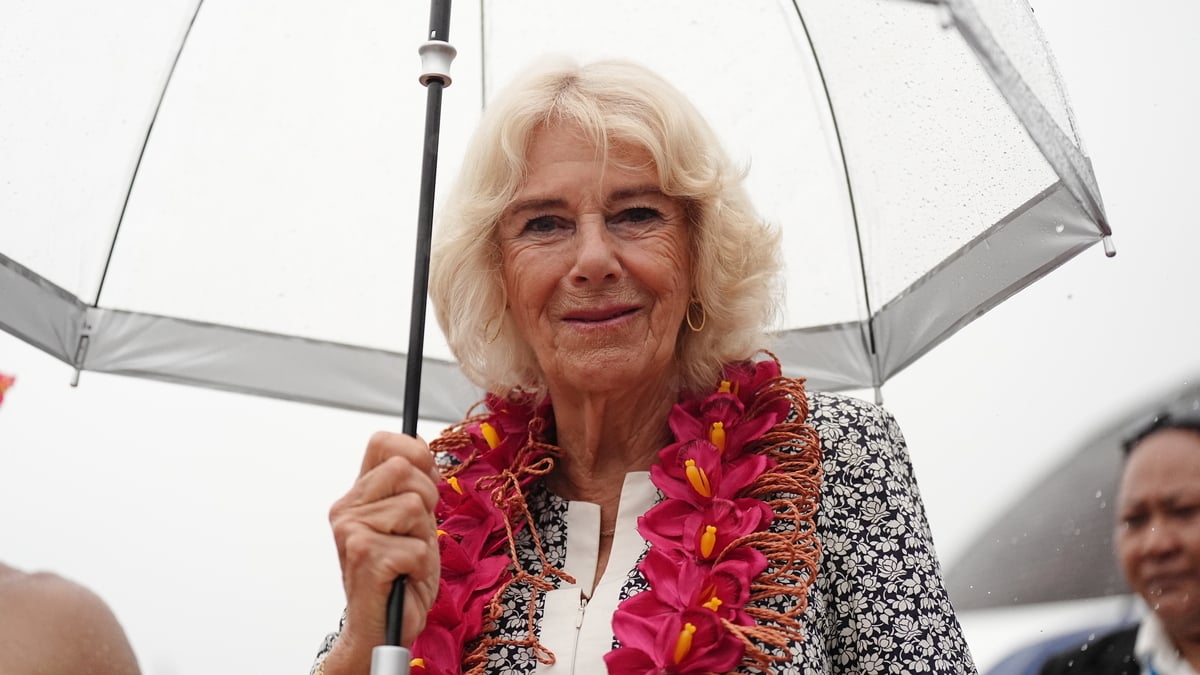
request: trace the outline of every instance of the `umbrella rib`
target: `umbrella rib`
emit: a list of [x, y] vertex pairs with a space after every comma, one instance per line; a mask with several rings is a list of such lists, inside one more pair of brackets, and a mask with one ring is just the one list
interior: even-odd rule
[[870, 290], [867, 281], [865, 257], [853, 187], [837, 115], [819, 55], [799, 4], [799, 0], [792, 0], [792, 4], [811, 52], [814, 64], [820, 80], [834, 130], [839, 156], [841, 160], [855, 237], [859, 261], [863, 295], [867, 311], [867, 320], [865, 324], [874, 380], [878, 381], [879, 375]]
[[480, 15], [479, 26], [480, 52], [479, 66], [480, 68], [480, 110], [485, 109], [487, 102], [487, 51], [486, 28], [486, 12], [487, 0], [481, 0], [479, 4], [479, 11]]
[[119, 235], [137, 177], [148, 146], [149, 139], [184, 49], [204, 0], [197, 0], [196, 5], [167, 75], [150, 121], [147, 127], [128, 185], [112, 236], [108, 252], [92, 306], [99, 307], [100, 299], [115, 249], [117, 239]]

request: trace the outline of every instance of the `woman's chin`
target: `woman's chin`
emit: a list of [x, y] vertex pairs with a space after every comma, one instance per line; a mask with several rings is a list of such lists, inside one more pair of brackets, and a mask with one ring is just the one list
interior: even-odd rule
[[648, 359], [645, 350], [610, 349], [590, 350], [585, 353], [557, 354], [555, 367], [546, 371], [552, 386], [566, 387], [579, 392], [632, 392], [663, 382], [663, 376], [669, 364], [659, 364]]

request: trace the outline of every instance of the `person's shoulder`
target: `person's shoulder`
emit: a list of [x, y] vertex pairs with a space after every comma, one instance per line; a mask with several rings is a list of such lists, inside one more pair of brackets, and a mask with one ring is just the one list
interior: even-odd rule
[[6, 610], [0, 613], [0, 633], [14, 639], [13, 643], [31, 646], [29, 650], [6, 650], [0, 657], [0, 664], [28, 664], [36, 667], [36, 673], [78, 672], [75, 668], [85, 663], [95, 673], [138, 673], [136, 659], [121, 626], [108, 604], [92, 590], [81, 584], [52, 572], [24, 572], [4, 565], [0, 571], [0, 603]]
[[827, 496], [836, 492], [857, 493], [864, 489], [877, 490], [888, 489], [904, 495], [907, 502], [913, 500], [916, 494], [915, 479], [905, 438], [894, 416], [880, 405], [853, 396], [824, 392], [808, 393], [809, 412], [805, 422], [816, 432], [820, 444], [824, 474], [823, 494]]
[[24, 572], [8, 567], [0, 576], [0, 591], [8, 597], [19, 599], [28, 596], [35, 596], [43, 602], [43, 606], [56, 607], [61, 604], [72, 605], [92, 605], [103, 604], [99, 597], [87, 587], [55, 573], [43, 571]]
[[1040, 675], [1065, 675], [1075, 673], [1094, 673], [1098, 675], [1137, 675], [1142, 671], [1134, 656], [1134, 650], [1138, 625], [1131, 626], [1105, 633], [1084, 641], [1049, 658], [1040, 671]]
[[867, 440], [885, 440], [902, 443], [902, 435], [894, 417], [883, 407], [857, 397], [827, 392], [807, 392], [809, 409], [806, 422], [815, 428], [821, 437], [823, 446], [831, 446], [846, 442], [859, 444]]
[[5, 565], [0, 571], [0, 597], [4, 598], [7, 607], [19, 608], [34, 604], [43, 611], [52, 611], [84, 609], [101, 606], [106, 607], [97, 595], [82, 585], [54, 573], [42, 571], [26, 572]]
[[881, 406], [857, 397], [825, 391], [806, 391], [808, 402], [810, 419], [852, 420], [863, 419], [891, 420], [892, 416], [886, 409]]

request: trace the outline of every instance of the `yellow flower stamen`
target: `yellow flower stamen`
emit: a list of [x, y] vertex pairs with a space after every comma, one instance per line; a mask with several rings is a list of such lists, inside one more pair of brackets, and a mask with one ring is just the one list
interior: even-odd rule
[[411, 660], [409, 664], [410, 668], [416, 668], [418, 667], [424, 669], [425, 667], [425, 662], [423, 658], [418, 657]]
[[445, 530], [439, 529], [438, 528], [435, 535], [439, 538], [443, 536], [448, 534]]
[[701, 467], [697, 467], [694, 459], [689, 459], [685, 461], [685, 472], [691, 486], [695, 489], [697, 493], [704, 497], [711, 497], [712, 494], [710, 482], [708, 477]]
[[482, 434], [490, 449], [495, 449], [500, 444], [501, 440], [499, 434], [495, 428], [488, 423], [485, 422], [480, 424], [480, 429]]
[[702, 606], [712, 611], [716, 612], [723, 603], [717, 595], [713, 595], [711, 599], [703, 604]]
[[718, 449], [722, 454], [726, 446], [726, 437], [723, 422], [717, 421], [712, 423], [709, 433], [709, 439]]
[[722, 380], [718, 389], [718, 393], [724, 393], [726, 394], [731, 393], [731, 389], [732, 385], [729, 381]]
[[712, 554], [714, 550], [716, 542], [717, 528], [711, 525], [707, 525], [700, 539], [700, 553], [704, 559], [708, 559]]
[[687, 656], [691, 649], [694, 635], [697, 629], [695, 625], [690, 623], [685, 623], [678, 637], [674, 653], [674, 663], [678, 664]]
[[451, 477], [447, 478], [447, 481], [456, 492], [461, 495], [463, 491], [461, 487], [457, 478], [458, 477]]

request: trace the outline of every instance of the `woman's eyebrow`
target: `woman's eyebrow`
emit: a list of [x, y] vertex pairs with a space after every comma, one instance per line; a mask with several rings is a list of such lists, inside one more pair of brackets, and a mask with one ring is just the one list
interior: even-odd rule
[[514, 202], [505, 212], [513, 214], [525, 211], [538, 211], [565, 208], [566, 204], [565, 200], [558, 198], [531, 198]]
[[648, 196], [664, 196], [661, 187], [653, 184], [619, 189], [611, 193], [607, 199], [611, 202], [634, 198]]
[[[567, 202], [562, 198], [539, 197], [517, 200], [506, 209], [506, 213], [514, 214], [526, 211], [536, 211], [558, 209], [567, 207]], [[608, 195], [608, 201], [612, 202], [646, 196], [665, 196], [660, 186], [653, 184], [649, 184], [618, 189]]]

